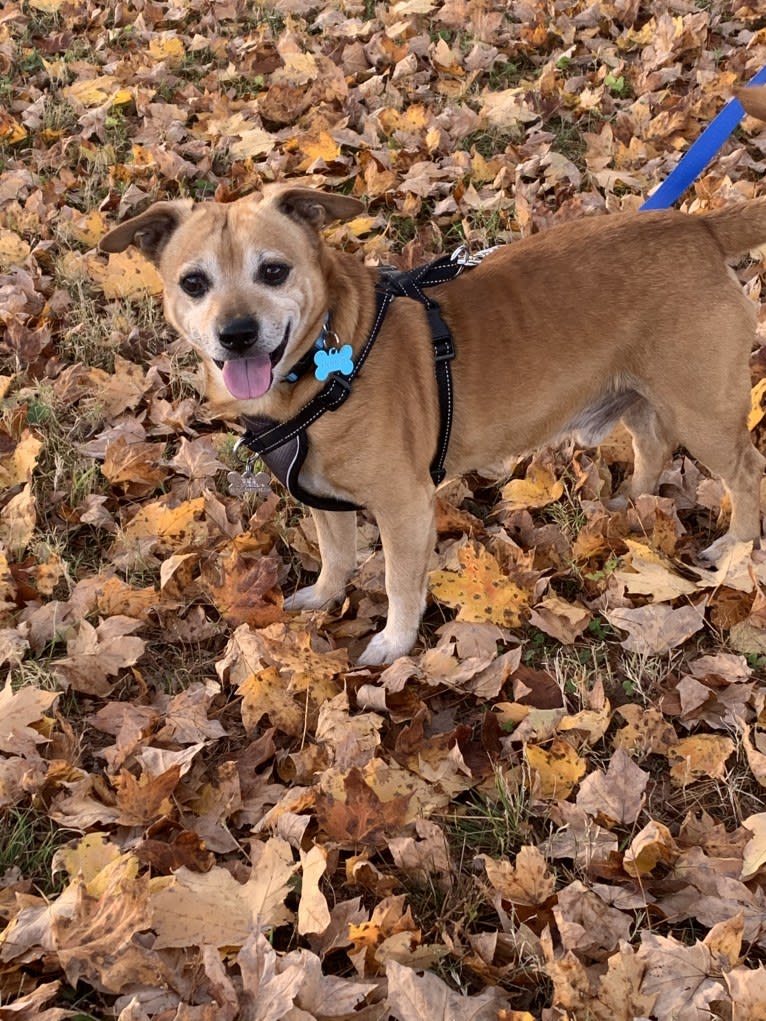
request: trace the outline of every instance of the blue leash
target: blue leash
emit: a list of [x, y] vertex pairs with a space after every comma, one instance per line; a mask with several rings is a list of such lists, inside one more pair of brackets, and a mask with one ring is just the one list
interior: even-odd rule
[[[738, 99], [732, 98], [692, 145], [668, 177], [642, 205], [639, 210], [652, 210], [668, 208], [689, 187], [715, 155], [746, 114]], [[748, 82], [750, 86], [766, 83], [766, 67], [764, 67]]]

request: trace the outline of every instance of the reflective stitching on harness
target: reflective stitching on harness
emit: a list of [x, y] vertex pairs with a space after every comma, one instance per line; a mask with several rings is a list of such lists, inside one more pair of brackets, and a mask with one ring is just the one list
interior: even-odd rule
[[450, 436], [453, 407], [453, 397], [451, 373], [447, 372], [443, 378], [446, 394], [446, 422], [449, 424], [442, 431], [441, 443], [439, 451], [438, 459], [435, 463], [443, 476], [444, 473], [443, 466], [446, 459]]

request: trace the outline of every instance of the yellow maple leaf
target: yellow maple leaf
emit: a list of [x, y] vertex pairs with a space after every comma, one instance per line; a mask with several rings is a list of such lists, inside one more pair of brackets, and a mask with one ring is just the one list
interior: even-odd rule
[[20, 557], [31, 541], [36, 527], [37, 519], [37, 502], [32, 490], [31, 483], [27, 483], [20, 492], [10, 499], [5, 506], [0, 523], [0, 540], [15, 557]]
[[87, 213], [78, 214], [68, 224], [62, 224], [62, 230], [69, 237], [76, 241], [91, 247], [95, 246], [108, 229], [107, 220], [104, 214], [97, 210], [92, 210]]
[[124, 547], [132, 542], [144, 539], [152, 539], [156, 552], [173, 552], [182, 547], [191, 546], [206, 539], [208, 532], [208, 525], [202, 520], [204, 513], [204, 498], [200, 497], [182, 503], [175, 507], [171, 507], [156, 501], [142, 507], [123, 530], [118, 545]]
[[118, 86], [115, 76], [105, 75], [94, 78], [78, 80], [62, 90], [64, 97], [75, 105], [90, 108], [104, 105], [108, 103], [110, 106], [126, 104], [133, 99], [133, 93], [128, 89]]
[[438, 600], [450, 606], [459, 608], [458, 620], [471, 622], [490, 621], [497, 624], [512, 627], [520, 627], [523, 611], [529, 606], [529, 594], [503, 574], [498, 563], [492, 555], [482, 548], [477, 551], [470, 547], [465, 547], [457, 553], [462, 569], [460, 573], [442, 570], [433, 571], [430, 576], [430, 590]]
[[160, 61], [164, 61], [171, 64], [180, 62], [185, 57], [185, 50], [182, 40], [174, 33], [163, 33], [152, 38], [149, 43], [149, 54], [155, 60]]
[[162, 287], [162, 280], [154, 267], [140, 252], [130, 249], [123, 252], [111, 254], [106, 265], [96, 256], [87, 257], [86, 261], [89, 273], [94, 282], [107, 298], [129, 298], [161, 293]]
[[0, 458], [0, 485], [9, 488], [16, 485], [30, 482], [41, 450], [43, 445], [42, 441], [29, 430], [25, 430], [9, 457]]
[[0, 109], [0, 138], [8, 144], [12, 145], [26, 138], [27, 136], [27, 130], [9, 114]]
[[30, 253], [31, 249], [29, 244], [14, 231], [2, 228], [0, 232], [0, 269], [5, 269], [21, 265]]
[[679, 787], [685, 787], [690, 783], [702, 777], [723, 778], [725, 774], [725, 763], [735, 749], [734, 743], [730, 738], [718, 735], [703, 733], [680, 739], [667, 753], [671, 768], [670, 772], [672, 785]]
[[334, 161], [340, 156], [341, 147], [327, 131], [321, 131], [318, 136], [303, 141], [300, 146], [305, 158], [301, 165], [300, 169], [305, 170], [318, 159], [328, 164]]
[[525, 479], [519, 479], [511, 480], [500, 492], [507, 509], [512, 510], [544, 507], [558, 500], [564, 494], [564, 486], [562, 482], [556, 479], [551, 471], [541, 465], [533, 463], [529, 467]]
[[537, 775], [538, 784], [535, 788], [535, 794], [545, 800], [553, 800], [564, 801], [568, 799], [575, 786], [586, 772], [586, 762], [567, 741], [557, 738], [552, 741], [549, 748], [528, 744], [525, 750], [527, 762]]
[[658, 863], [672, 864], [678, 856], [679, 851], [669, 830], [664, 824], [651, 820], [634, 838], [624, 855], [623, 866], [628, 874], [637, 878], [641, 876], [650, 874]]
[[[71, 880], [80, 877], [88, 887], [88, 892], [93, 896], [100, 896], [103, 892], [105, 885], [103, 881], [95, 883], [96, 878], [103, 877], [105, 869], [120, 857], [119, 847], [109, 841], [105, 833], [97, 832], [85, 835], [74, 847], [60, 848], [54, 855], [52, 871], [56, 873], [64, 870]], [[134, 875], [138, 873], [138, 863], [136, 859], [129, 856], [131, 863], [130, 872]]]

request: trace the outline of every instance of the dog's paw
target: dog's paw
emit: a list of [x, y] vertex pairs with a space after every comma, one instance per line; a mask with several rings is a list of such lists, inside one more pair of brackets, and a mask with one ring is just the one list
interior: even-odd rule
[[284, 600], [284, 610], [291, 611], [311, 610], [328, 607], [340, 601], [344, 593], [329, 594], [319, 589], [317, 585], [311, 585], [298, 590]]
[[376, 666], [390, 663], [409, 652], [414, 644], [416, 635], [408, 636], [397, 636], [387, 635], [385, 629], [373, 637], [366, 648], [357, 661], [359, 666]]

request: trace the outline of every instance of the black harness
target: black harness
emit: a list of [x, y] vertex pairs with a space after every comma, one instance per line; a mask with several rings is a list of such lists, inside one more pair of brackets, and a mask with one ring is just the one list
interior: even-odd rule
[[[323, 389], [290, 419], [281, 423], [263, 416], [242, 418], [246, 431], [240, 441], [252, 454], [261, 458], [292, 495], [305, 504], [322, 510], [345, 511], [360, 509], [352, 502], [310, 493], [300, 485], [300, 472], [309, 448], [307, 429], [325, 412], [338, 410], [351, 394], [352, 385], [376, 341], [390, 305], [396, 297], [406, 297], [420, 302], [426, 310], [434, 352], [434, 363], [440, 411], [440, 428], [437, 448], [429, 471], [436, 486], [443, 481], [453, 413], [453, 397], [450, 361], [456, 354], [451, 333], [441, 314], [439, 305], [425, 294], [424, 290], [453, 279], [472, 264], [448, 257], [443, 258], [412, 271], [382, 270], [376, 285], [376, 310], [372, 328], [349, 373], [345, 375], [335, 372], [330, 374]], [[293, 383], [313, 367], [313, 349], [299, 360], [285, 378]]]

